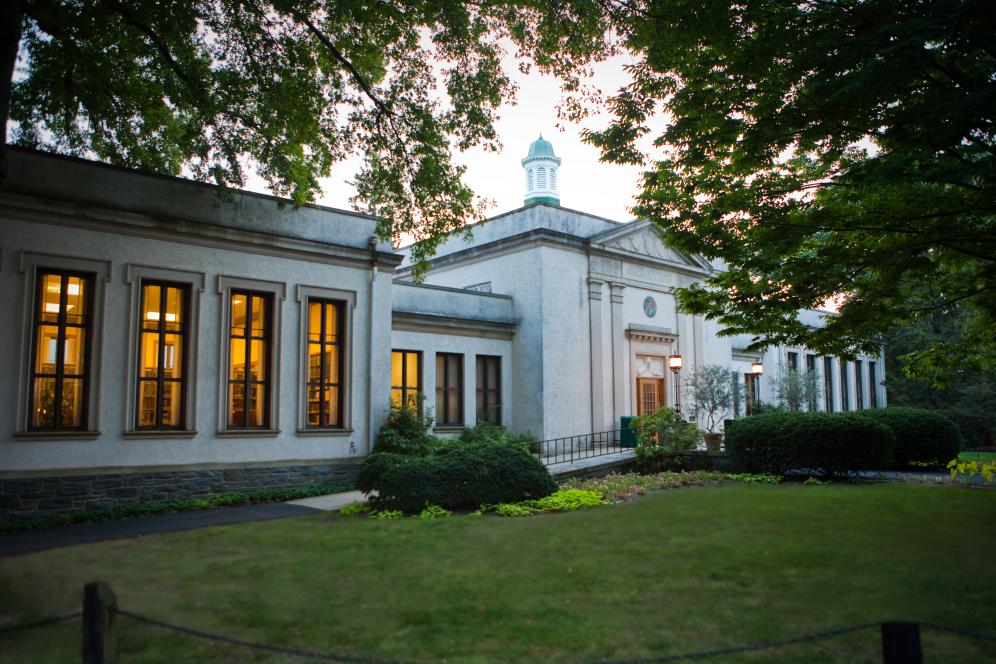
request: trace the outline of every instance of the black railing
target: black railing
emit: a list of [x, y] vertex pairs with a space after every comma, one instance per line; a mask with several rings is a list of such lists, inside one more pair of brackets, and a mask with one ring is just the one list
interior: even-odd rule
[[546, 464], [573, 462], [582, 459], [603, 456], [633, 449], [632, 445], [628, 446], [623, 445], [623, 430], [616, 429], [608, 431], [556, 438], [542, 441], [533, 446], [533, 454]]

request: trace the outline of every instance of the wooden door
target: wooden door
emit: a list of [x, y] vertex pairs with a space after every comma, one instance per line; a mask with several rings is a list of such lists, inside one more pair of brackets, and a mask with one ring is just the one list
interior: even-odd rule
[[637, 415], [642, 415], [651, 413], [663, 406], [664, 382], [662, 378], [637, 378]]

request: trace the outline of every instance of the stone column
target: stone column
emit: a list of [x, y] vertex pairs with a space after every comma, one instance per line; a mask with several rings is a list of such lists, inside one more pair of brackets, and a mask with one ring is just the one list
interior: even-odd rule
[[604, 393], [605, 387], [603, 367], [604, 363], [602, 311], [602, 289], [604, 282], [589, 277], [588, 281], [589, 313], [590, 321], [589, 332], [590, 338], [591, 388], [591, 432], [599, 432], [613, 427], [606, 427], [604, 421]]
[[626, 362], [625, 343], [625, 335], [623, 315], [624, 290], [626, 286], [621, 284], [611, 283], [611, 309], [612, 325], [611, 329], [612, 343], [613, 405], [613, 428], [620, 426], [620, 417], [629, 414], [629, 409], [625, 401]]

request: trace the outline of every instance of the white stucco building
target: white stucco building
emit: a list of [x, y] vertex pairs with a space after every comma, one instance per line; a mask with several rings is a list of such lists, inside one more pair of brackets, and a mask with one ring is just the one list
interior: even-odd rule
[[[817, 371], [826, 390], [820, 410], [847, 410], [885, 405], [881, 356], [844, 363], [796, 348], [772, 348], [762, 355], [744, 353], [745, 340], [718, 337], [715, 322], [677, 312], [672, 289], [703, 279], [714, 267], [665, 247], [649, 223], [609, 220], [559, 206], [560, 162], [549, 142], [539, 138], [522, 161], [526, 206], [474, 225], [472, 240], [454, 237], [442, 245], [421, 285], [412, 284], [405, 254], [374, 238], [376, 218], [312, 205], [294, 209], [269, 196], [237, 191], [220, 198], [212, 186], [19, 149], [9, 151], [10, 174], [0, 197], [0, 292], [6, 313], [0, 320], [0, 500], [0, 518], [266, 486], [282, 486], [351, 478], [391, 405], [423, 393], [443, 435], [486, 418], [542, 439], [617, 429], [621, 418], [676, 401], [668, 357], [682, 355], [682, 374], [711, 363], [729, 366], [750, 381], [752, 361], [766, 368], [754, 395], [772, 402], [771, 378], [782, 366]], [[819, 325], [821, 313], [802, 312], [810, 324]]]

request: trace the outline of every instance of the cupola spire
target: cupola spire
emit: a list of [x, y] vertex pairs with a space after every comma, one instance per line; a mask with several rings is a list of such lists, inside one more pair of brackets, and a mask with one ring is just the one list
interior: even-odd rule
[[558, 171], [562, 160], [555, 155], [552, 144], [540, 135], [539, 138], [531, 143], [527, 155], [521, 162], [525, 172], [526, 186], [524, 205], [543, 203], [559, 206]]

